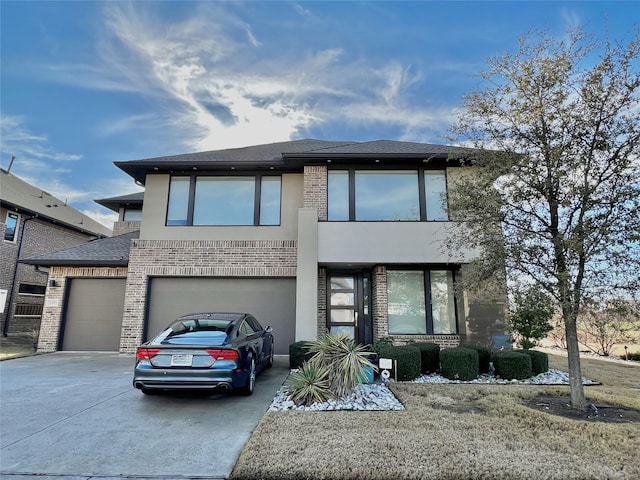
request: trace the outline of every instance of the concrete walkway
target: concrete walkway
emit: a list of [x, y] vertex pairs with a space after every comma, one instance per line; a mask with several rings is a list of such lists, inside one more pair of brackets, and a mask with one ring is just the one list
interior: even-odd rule
[[47, 479], [132, 478], [141, 479], [228, 478], [242, 449], [288, 373], [287, 357], [276, 358], [276, 365], [258, 376], [254, 395], [247, 397], [223, 394], [208, 396], [185, 393], [170, 393], [158, 396], [146, 396], [131, 386], [134, 357], [112, 353], [60, 352], [0, 362], [0, 477], [13, 480], [30, 478]]

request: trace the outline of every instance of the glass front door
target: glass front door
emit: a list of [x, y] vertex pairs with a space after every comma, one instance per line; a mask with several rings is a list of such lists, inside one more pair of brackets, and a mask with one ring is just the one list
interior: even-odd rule
[[370, 299], [370, 278], [368, 272], [346, 273], [335, 272], [329, 274], [327, 284], [328, 316], [327, 320], [328, 328], [331, 333], [343, 333], [354, 339], [359, 343], [372, 344], [372, 329]]

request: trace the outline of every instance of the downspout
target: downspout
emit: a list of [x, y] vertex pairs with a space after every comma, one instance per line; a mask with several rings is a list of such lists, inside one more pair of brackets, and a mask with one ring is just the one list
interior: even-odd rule
[[15, 294], [15, 283], [17, 278], [19, 265], [19, 260], [21, 259], [24, 236], [26, 229], [26, 223], [30, 220], [36, 219], [38, 216], [36, 215], [31, 217], [26, 218], [21, 222], [20, 241], [16, 263], [14, 270], [13, 277], [11, 285], [11, 290], [9, 298], [9, 306], [6, 319], [5, 320], [3, 328], [3, 336], [6, 337], [8, 336], [8, 329], [10, 321], [13, 315], [13, 305]]

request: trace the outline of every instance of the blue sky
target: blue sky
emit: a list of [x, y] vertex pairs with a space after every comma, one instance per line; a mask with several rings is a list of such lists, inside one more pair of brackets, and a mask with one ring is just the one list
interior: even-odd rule
[[600, 37], [607, 28], [612, 39], [629, 38], [640, 11], [638, 2], [314, 2], [16, 2], [0, 1], [1, 63], [0, 105], [1, 121], [1, 166], [6, 169], [13, 154], [16, 158], [12, 172], [111, 227], [115, 215], [92, 200], [138, 191], [132, 179], [115, 167], [112, 162], [305, 138], [363, 141], [382, 139], [442, 143], [462, 95], [481, 85], [478, 77], [487, 57], [516, 50], [518, 37], [531, 30], [547, 30], [562, 38], [568, 29], [579, 26]]

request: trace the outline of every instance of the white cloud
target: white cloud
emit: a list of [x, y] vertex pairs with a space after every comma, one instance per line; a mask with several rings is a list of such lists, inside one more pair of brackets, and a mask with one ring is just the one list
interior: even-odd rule
[[96, 221], [109, 228], [113, 228], [114, 222], [118, 221], [118, 214], [114, 212], [106, 213], [102, 210], [92, 209], [86, 209], [81, 211], [81, 213], [85, 214]]
[[[423, 99], [413, 96], [425, 77], [418, 68], [395, 61], [377, 64], [364, 58], [351, 59], [346, 45], [314, 50], [301, 48], [280, 52], [256, 36], [251, 24], [241, 17], [242, 11], [231, 4], [207, 2], [199, 5], [186, 20], [169, 23], [155, 16], [153, 3], [131, 3], [109, 2], [104, 8], [104, 29], [96, 46], [100, 64], [91, 66], [71, 65], [50, 67], [57, 80], [91, 88], [131, 92], [152, 99], [150, 111], [106, 123], [102, 135], [109, 135], [133, 129], [156, 129], [173, 134], [188, 151], [216, 149], [288, 140], [305, 134], [308, 129], [325, 123], [390, 127], [408, 137], [423, 138], [429, 129], [440, 129], [443, 122], [437, 110], [450, 110], [441, 106], [426, 113]], [[294, 7], [300, 15], [309, 16], [311, 12], [294, 3]]]
[[53, 164], [57, 164], [61, 162], [74, 162], [82, 159], [82, 155], [56, 151], [50, 144], [48, 138], [44, 135], [32, 133], [27, 126], [23, 117], [19, 116], [2, 114], [0, 118], [0, 150], [3, 159], [8, 160], [14, 155], [21, 169], [34, 168], [44, 168], [51, 169]]

